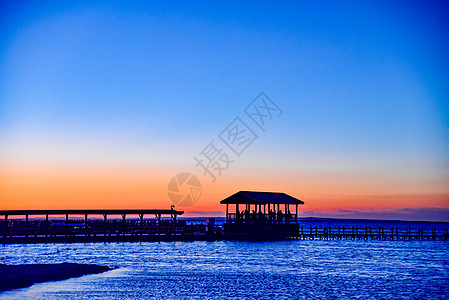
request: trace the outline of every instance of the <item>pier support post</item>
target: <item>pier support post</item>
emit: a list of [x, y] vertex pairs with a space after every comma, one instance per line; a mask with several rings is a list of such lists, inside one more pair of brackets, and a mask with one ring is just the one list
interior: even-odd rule
[[84, 222], [85, 237], [86, 236], [90, 235], [88, 233], [88, 227], [87, 223], [88, 219], [88, 215], [86, 212], [84, 220], [85, 224]]
[[122, 214], [123, 230], [123, 236], [125, 235], [126, 231], [126, 214]]
[[45, 230], [45, 237], [49, 236], [48, 235], [49, 220], [49, 216], [50, 215], [46, 214]]
[[140, 224], [140, 235], [142, 236], [143, 225], [143, 221], [144, 215], [143, 213], [141, 214], [139, 214]]
[[69, 232], [68, 227], [69, 227], [68, 224], [69, 218], [69, 214], [66, 214], [66, 222], [65, 220], [66, 226], [66, 236], [68, 236], [68, 230]]
[[9, 215], [5, 214], [5, 222], [4, 235], [5, 239], [8, 235], [9, 228], [8, 223], [8, 216]]
[[160, 235], [161, 231], [161, 224], [162, 226], [161, 221], [161, 214], [156, 214], [156, 217], [158, 221], [158, 235]]
[[104, 236], [107, 236], [107, 214], [103, 214], [104, 222]]
[[28, 237], [28, 224], [29, 216], [30, 215], [26, 214], [26, 218], [25, 229], [25, 237]]

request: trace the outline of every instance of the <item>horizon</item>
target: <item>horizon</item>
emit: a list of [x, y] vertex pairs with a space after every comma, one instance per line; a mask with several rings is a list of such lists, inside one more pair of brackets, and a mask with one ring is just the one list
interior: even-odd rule
[[168, 208], [173, 204], [189, 216], [224, 214], [224, 206], [218, 202], [241, 190], [274, 191], [282, 192], [306, 202], [300, 209], [299, 217], [338, 218], [449, 222], [449, 111], [449, 32], [448, 5], [443, 2], [383, 2], [364, 4], [355, 2], [281, 3], [266, 1], [255, 4], [232, 2], [225, 4], [196, 2], [156, 3], [111, 1], [64, 3], [49, 1], [34, 3], [15, 1], [0, 3], [0, 210], [39, 209], [103, 209]]

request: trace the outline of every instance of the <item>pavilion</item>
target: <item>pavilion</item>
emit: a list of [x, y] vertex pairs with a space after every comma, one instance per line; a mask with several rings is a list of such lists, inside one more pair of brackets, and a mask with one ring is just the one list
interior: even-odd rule
[[[222, 204], [226, 204], [226, 224], [237, 223], [262, 223], [283, 224], [298, 223], [298, 206], [304, 204], [304, 202], [284, 193], [266, 192], [241, 191], [219, 202]], [[294, 212], [292, 213], [290, 209], [294, 207]], [[230, 210], [230, 205], [235, 207]]]

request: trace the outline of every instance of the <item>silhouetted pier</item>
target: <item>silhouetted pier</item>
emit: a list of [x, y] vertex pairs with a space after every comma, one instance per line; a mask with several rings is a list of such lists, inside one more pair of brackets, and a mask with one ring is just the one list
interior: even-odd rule
[[[23, 243], [56, 242], [124, 241], [143, 240], [160, 240], [167, 236], [177, 235], [184, 229], [184, 222], [180, 222], [176, 219], [184, 211], [152, 209], [136, 209], [82, 210], [12, 210], [0, 211], [0, 215], [5, 217], [0, 223], [0, 243]], [[138, 218], [129, 219], [133, 215]]]
[[[448, 228], [408, 228], [403, 225], [395, 227], [351, 226], [304, 226], [298, 219], [298, 206], [302, 201], [282, 193], [239, 192], [221, 201], [222, 204], [226, 204], [226, 222], [222, 225], [217, 225], [214, 218], [206, 218], [206, 224], [186, 224], [187, 221], [177, 218], [185, 212], [171, 209], [86, 210], [10, 210], [0, 211], [0, 244], [25, 243], [42, 243], [105, 242], [144, 241], [247, 240], [285, 240], [291, 239], [306, 240], [310, 239], [337, 240], [449, 240]], [[231, 212], [229, 205], [235, 206]], [[292, 205], [294, 210], [289, 210]]]
[[422, 240], [449, 240], [449, 230], [444, 228], [431, 228], [425, 229], [421, 228], [399, 227], [366, 226], [362, 227], [356, 226], [327, 226], [323, 227], [313, 226], [301, 226], [300, 229], [299, 234], [296, 236], [289, 237], [289, 239], [304, 239], [341, 240]]

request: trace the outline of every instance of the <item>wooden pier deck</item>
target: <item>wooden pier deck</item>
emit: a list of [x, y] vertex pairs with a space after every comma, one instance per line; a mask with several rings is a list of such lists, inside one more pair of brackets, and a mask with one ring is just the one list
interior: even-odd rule
[[[270, 214], [257, 213], [249, 214], [247, 219], [244, 214], [239, 218], [232, 218], [232, 214], [228, 214], [226, 223], [222, 225], [215, 225], [215, 218], [207, 218], [206, 224], [189, 225], [183, 220], [176, 218], [184, 212], [171, 209], [167, 210], [146, 210], [38, 210], [0, 211], [4, 218], [0, 218], [0, 244], [29, 243], [52, 243], [150, 241], [243, 240], [281, 240], [290, 239], [307, 240], [311, 239], [328, 240], [391, 240], [404, 241], [417, 240], [422, 241], [449, 240], [449, 230], [445, 225], [438, 228], [431, 228], [427, 225], [422, 228], [410, 228], [403, 225], [395, 227], [349, 226], [305, 226], [295, 218], [284, 217], [279, 219], [269, 219]], [[115, 219], [110, 217], [116, 215]]]
[[[181, 222], [177, 224], [161, 223], [160, 225], [153, 223], [141, 225], [130, 220], [125, 227], [119, 222], [109, 221], [108, 231], [104, 231], [104, 224], [98, 223], [89, 224], [88, 228], [75, 231], [71, 229], [67, 231], [55, 231], [45, 234], [40, 231], [35, 231], [30, 227], [27, 235], [23, 235], [23, 231], [12, 232], [7, 236], [0, 236], [0, 244], [57, 243], [115, 242], [170, 241], [203, 241], [236, 240], [242, 241], [249, 240], [259, 240], [257, 241], [282, 239], [293, 240], [365, 240], [418, 241], [449, 241], [448, 229], [441, 228], [423, 229], [396, 227], [334, 227], [300, 226], [298, 233], [285, 238], [267, 237], [258, 235], [238, 234], [229, 235], [225, 234], [222, 225], [206, 225], [202, 224], [190, 225]], [[125, 232], [121, 229], [126, 227]]]

